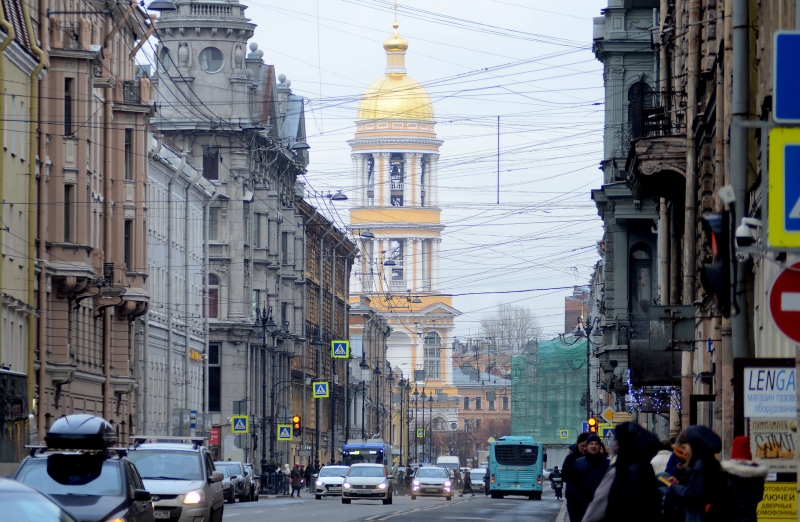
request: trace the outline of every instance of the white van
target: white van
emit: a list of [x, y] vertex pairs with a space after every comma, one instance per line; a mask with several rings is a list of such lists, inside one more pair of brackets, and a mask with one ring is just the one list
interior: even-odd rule
[[440, 467], [447, 468], [451, 476], [454, 469], [460, 468], [460, 461], [459, 457], [455, 456], [439, 456], [436, 461], [436, 465]]

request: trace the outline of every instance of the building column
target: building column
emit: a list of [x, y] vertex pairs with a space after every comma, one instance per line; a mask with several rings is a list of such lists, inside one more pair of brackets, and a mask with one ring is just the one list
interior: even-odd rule
[[431, 287], [432, 291], [439, 291], [439, 244], [441, 240], [437, 238], [431, 241]]
[[418, 207], [421, 203], [421, 184], [422, 162], [423, 154], [417, 153], [413, 155], [413, 183], [411, 189], [411, 204]]
[[410, 153], [404, 153], [403, 156], [404, 161], [403, 170], [403, 206], [412, 206], [413, 189], [414, 183], [413, 179], [414, 173], [414, 157], [417, 155]]
[[355, 206], [362, 206], [366, 190], [362, 181], [361, 155], [353, 153], [355, 154], [351, 154], [352, 165], [354, 176], [353, 199]]
[[411, 291], [418, 292], [422, 289], [422, 240], [418, 238], [413, 240], [413, 253], [412, 257], [413, 267], [413, 274], [414, 280]]
[[384, 152], [379, 154], [381, 159], [380, 164], [380, 191], [381, 197], [378, 206], [387, 207], [391, 206], [391, 174], [390, 165], [391, 153]]
[[439, 154], [431, 154], [431, 166], [429, 179], [429, 183], [431, 196], [431, 206], [438, 206], [439, 202], [438, 195], [438, 186], [439, 168], [438, 164], [439, 158]]

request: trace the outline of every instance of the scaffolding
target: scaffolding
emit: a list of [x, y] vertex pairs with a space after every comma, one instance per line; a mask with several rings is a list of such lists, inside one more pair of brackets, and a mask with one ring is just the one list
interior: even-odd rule
[[536, 441], [546, 444], [572, 444], [582, 429], [582, 423], [586, 420], [587, 358], [587, 340], [583, 338], [572, 338], [568, 336], [565, 341], [557, 339], [529, 345], [525, 354], [512, 357], [512, 412], [511, 433], [516, 436], [532, 436]]

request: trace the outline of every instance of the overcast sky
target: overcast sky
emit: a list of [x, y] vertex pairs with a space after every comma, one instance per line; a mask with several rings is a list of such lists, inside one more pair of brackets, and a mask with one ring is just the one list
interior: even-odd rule
[[[603, 0], [402, 0], [396, 8], [400, 34], [410, 42], [405, 64], [409, 75], [426, 87], [432, 100], [441, 146], [439, 195], [443, 225], [440, 266], [442, 292], [454, 294], [454, 306], [464, 314], [457, 321], [456, 336], [480, 335], [479, 321], [503, 301], [524, 305], [535, 312], [547, 338], [563, 332], [564, 299], [575, 285], [586, 285], [597, 257], [596, 244], [603, 230], [589, 191], [601, 185], [603, 114], [602, 68], [591, 52], [592, 20], [607, 3]], [[311, 160], [307, 177], [311, 203], [342, 225], [348, 222], [347, 201], [332, 211], [328, 200], [312, 194], [340, 190], [352, 196], [352, 163], [347, 140], [353, 138], [357, 104], [366, 87], [384, 74], [385, 54], [381, 43], [392, 33], [394, 2], [387, 0], [243, 0], [247, 16], [258, 25], [253, 39], [264, 52], [264, 59], [292, 81], [292, 91], [307, 98], [306, 121]], [[500, 119], [500, 204], [496, 204], [498, 115]], [[496, 293], [531, 289], [555, 289], [516, 293]]]
[[[602, 236], [601, 223], [588, 191], [601, 185], [603, 114], [602, 66], [591, 53], [592, 17], [599, 16], [604, 0], [405, 0], [398, 3], [399, 33], [408, 40], [407, 73], [427, 88], [433, 102], [439, 138], [444, 140], [440, 160], [440, 199], [444, 229], [440, 264], [441, 288], [446, 293], [490, 292], [565, 287], [586, 283], [597, 258], [596, 243]], [[385, 54], [381, 43], [392, 33], [393, 2], [386, 0], [250, 0], [247, 14], [257, 26], [254, 39], [264, 51], [264, 59], [291, 80], [293, 92], [307, 97], [306, 119], [311, 155], [308, 182], [318, 193], [339, 190], [352, 195], [352, 164], [347, 140], [353, 137], [357, 103], [366, 86], [384, 74]], [[564, 297], [572, 291], [563, 289], [521, 293], [454, 296], [454, 306], [464, 313], [457, 321], [456, 335], [479, 335], [479, 320], [502, 302], [516, 302], [534, 310], [547, 337], [563, 332]], [[500, 119], [500, 205], [496, 204], [497, 154], [497, 115]], [[344, 225], [348, 220], [347, 204], [339, 204], [334, 218]], [[311, 198], [312, 205], [324, 207], [323, 198]]]

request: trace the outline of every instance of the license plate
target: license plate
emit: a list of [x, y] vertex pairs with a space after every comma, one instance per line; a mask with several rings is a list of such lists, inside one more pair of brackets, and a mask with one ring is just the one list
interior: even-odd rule
[[371, 491], [369, 490], [357, 490], [355, 491], [359, 494], [371, 494]]
[[169, 519], [170, 517], [170, 512], [161, 510], [161, 511], [158, 510], [154, 512], [154, 518], [157, 519]]
[[435, 488], [428, 488], [427, 487], [426, 492], [433, 493], [437, 493], [439, 490]]
[[331, 491], [340, 491], [341, 489], [341, 487], [336, 486], [332, 486], [328, 489]]

